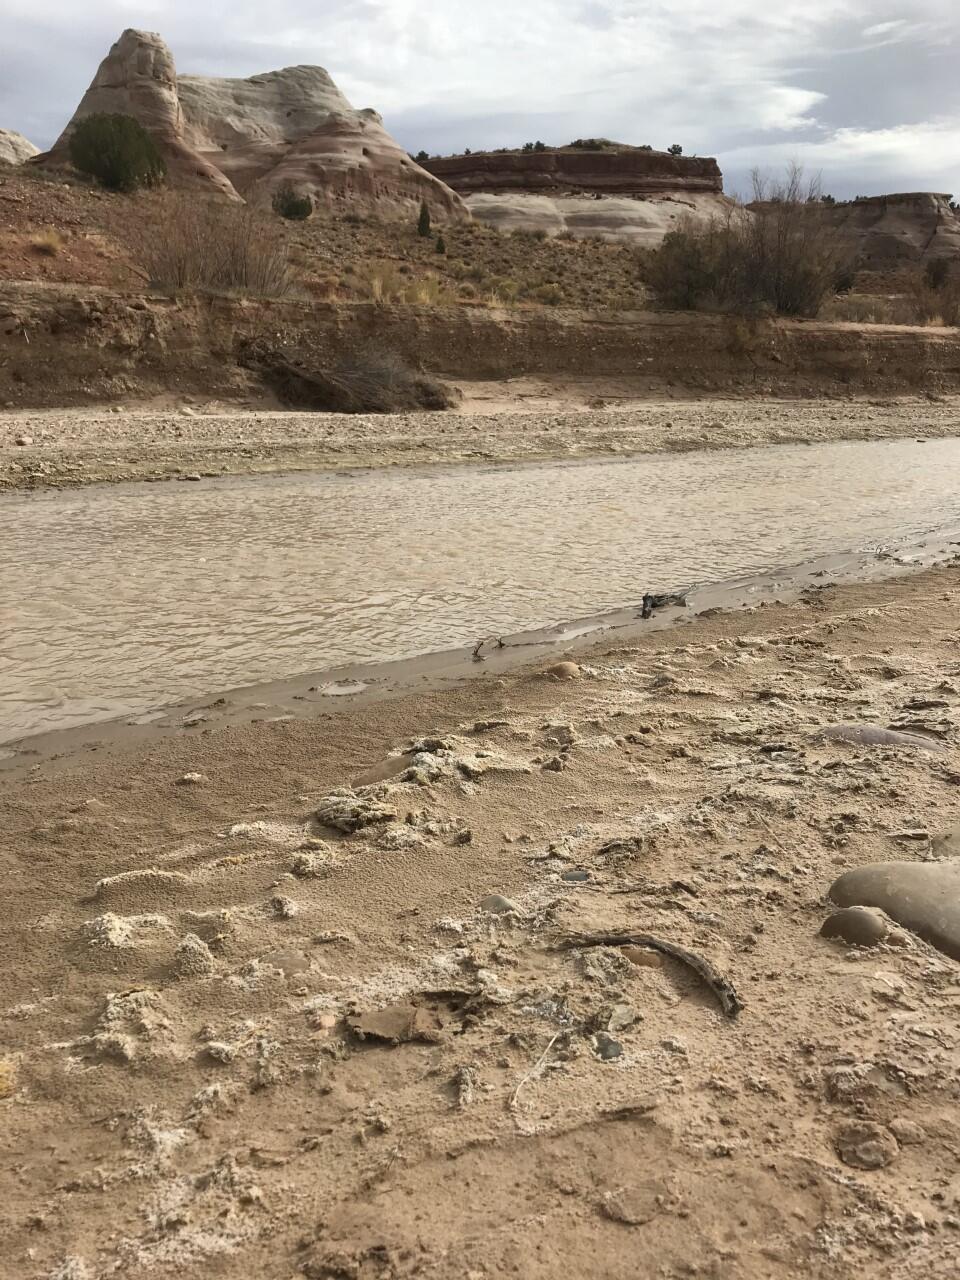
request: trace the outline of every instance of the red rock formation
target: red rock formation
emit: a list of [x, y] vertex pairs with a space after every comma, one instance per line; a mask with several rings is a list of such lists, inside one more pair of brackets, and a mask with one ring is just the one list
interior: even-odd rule
[[42, 161], [69, 162], [69, 134], [76, 121], [97, 111], [133, 115], [156, 139], [166, 157], [170, 183], [180, 186], [204, 185], [235, 200], [269, 198], [278, 186], [288, 184], [320, 201], [341, 199], [379, 213], [415, 216], [421, 200], [426, 200], [435, 220], [468, 218], [463, 201], [441, 181], [417, 165], [387, 133], [377, 112], [354, 110], [322, 67], [300, 66], [237, 80], [177, 75], [171, 53], [158, 34], [126, 30], [112, 48], [67, 128]]
[[483, 153], [426, 160], [425, 167], [460, 194], [522, 192], [539, 195], [600, 194], [623, 196], [685, 192], [723, 192], [722, 174], [714, 158], [702, 157], [685, 157], [631, 148], [587, 150], [570, 148], [528, 153]]

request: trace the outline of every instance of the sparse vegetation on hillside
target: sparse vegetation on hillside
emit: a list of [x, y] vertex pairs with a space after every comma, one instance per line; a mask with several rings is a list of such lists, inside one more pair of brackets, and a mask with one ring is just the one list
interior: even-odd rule
[[311, 360], [260, 345], [247, 348], [243, 356], [244, 363], [259, 372], [288, 406], [323, 412], [352, 413], [384, 413], [426, 409], [439, 410], [454, 407], [459, 401], [458, 390], [433, 377], [410, 368], [397, 353], [369, 345], [327, 367], [319, 367]]
[[303, 221], [310, 217], [313, 210], [313, 202], [310, 196], [298, 193], [289, 183], [278, 188], [273, 195], [272, 202], [273, 210], [282, 218], [293, 221]]
[[127, 115], [97, 113], [79, 121], [69, 139], [70, 160], [78, 170], [93, 177], [107, 190], [130, 193], [140, 187], [158, 185], [166, 175], [166, 164], [153, 139], [138, 121]]
[[738, 208], [703, 228], [684, 227], [667, 235], [661, 248], [645, 258], [644, 277], [662, 305], [673, 308], [730, 311], [765, 311], [786, 316], [807, 317], [816, 316], [827, 298], [833, 296], [846, 264], [839, 240], [819, 215], [816, 183], [804, 184], [802, 170], [792, 166], [783, 182], [768, 186], [755, 177], [756, 201], [749, 212]]
[[256, 297], [278, 297], [289, 293], [293, 283], [286, 244], [269, 221], [248, 206], [232, 205], [167, 192], [153, 207], [131, 242], [135, 259], [152, 285], [170, 289], [203, 289], [244, 294]]
[[425, 200], [421, 202], [418, 223], [418, 233], [420, 237], [426, 238], [431, 236], [431, 217], [428, 205]]

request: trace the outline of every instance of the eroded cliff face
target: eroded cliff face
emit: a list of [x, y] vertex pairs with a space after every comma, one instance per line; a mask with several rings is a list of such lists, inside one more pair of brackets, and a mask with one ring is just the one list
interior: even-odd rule
[[732, 204], [723, 195], [722, 173], [713, 158], [673, 156], [667, 153], [622, 147], [600, 149], [564, 148], [529, 153], [481, 153], [428, 160], [424, 166], [459, 193], [475, 218], [499, 228], [628, 241], [642, 247], [656, 248], [666, 233], [684, 221], [702, 223], [722, 213]]
[[912, 263], [924, 263], [935, 258], [960, 258], [960, 217], [950, 206], [950, 197], [946, 194], [922, 192], [895, 194], [865, 198], [825, 207], [824, 212], [829, 224], [834, 227], [864, 269], [882, 270]]
[[130, 114], [156, 138], [166, 158], [171, 182], [180, 187], [204, 187], [233, 199], [267, 200], [277, 187], [288, 184], [324, 203], [342, 201], [383, 214], [413, 215], [423, 199], [437, 220], [467, 218], [463, 202], [449, 187], [417, 165], [387, 133], [377, 112], [353, 108], [322, 67], [298, 66], [241, 79], [178, 76], [170, 50], [158, 34], [127, 29], [110, 50], [68, 126], [45, 158], [57, 162], [69, 161], [69, 134], [78, 120], [98, 112]]

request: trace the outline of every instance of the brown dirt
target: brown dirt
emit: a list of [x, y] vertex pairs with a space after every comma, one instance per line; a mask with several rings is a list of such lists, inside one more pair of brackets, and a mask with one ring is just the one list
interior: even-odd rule
[[[949, 568], [890, 585], [826, 589], [797, 604], [710, 619], [584, 659], [579, 678], [561, 681], [531, 670], [292, 723], [187, 730], [147, 750], [106, 749], [73, 768], [42, 763], [0, 799], [4, 847], [4, 1059], [0, 1079], [8, 1171], [0, 1271], [5, 1276], [410, 1277], [702, 1275], [734, 1280], [872, 1276], [880, 1280], [954, 1276], [960, 1255], [955, 964], [912, 937], [901, 947], [859, 952], [818, 936], [827, 887], [841, 871], [875, 859], [923, 857], [925, 844], [896, 834], [958, 822], [956, 629], [960, 571]], [[702, 955], [734, 984], [746, 1008], [731, 1021], [695, 976], [675, 961], [635, 965], [614, 949], [556, 951], [571, 932], [644, 930]], [[810, 731], [839, 719], [917, 722], [946, 737], [947, 755], [809, 742]], [[386, 780], [366, 798], [398, 815], [350, 833], [305, 825], [318, 806], [352, 826], [351, 799], [329, 793], [369, 776]], [[841, 1162], [854, 1127], [889, 1164], [865, 1170]], [[390, 754], [430, 735], [409, 782]], [[515, 914], [484, 914], [478, 906], [491, 893], [508, 898]], [[933, 696], [946, 705], [920, 714], [906, 704]]]
[[692, 402], [639, 401], [629, 395], [629, 384], [596, 379], [591, 384], [520, 382], [520, 390], [508, 384], [466, 384], [463, 412], [350, 415], [226, 410], [220, 405], [145, 410], [131, 405], [111, 412], [56, 410], [39, 413], [0, 413], [0, 490], [138, 479], [165, 480], [197, 475], [236, 475], [279, 471], [565, 458], [749, 447], [774, 443], [817, 443], [837, 440], [955, 436], [959, 399], [875, 401], [704, 400]]

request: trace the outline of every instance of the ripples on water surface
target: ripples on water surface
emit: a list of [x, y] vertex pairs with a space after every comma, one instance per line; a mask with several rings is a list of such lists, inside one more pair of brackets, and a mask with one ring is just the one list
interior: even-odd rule
[[334, 474], [302, 474], [180, 484], [136, 484], [0, 497], [0, 739], [131, 713], [223, 689], [356, 661], [398, 658], [610, 609], [639, 600], [644, 591], [715, 580], [801, 561], [819, 554], [914, 538], [960, 519], [960, 440], [781, 447], [638, 457], [630, 460]]

